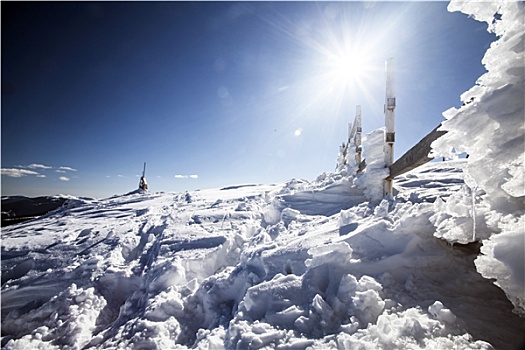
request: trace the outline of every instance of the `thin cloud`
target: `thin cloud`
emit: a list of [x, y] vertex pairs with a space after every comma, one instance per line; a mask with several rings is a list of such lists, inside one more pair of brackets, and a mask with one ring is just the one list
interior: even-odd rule
[[15, 178], [19, 178], [28, 175], [40, 175], [40, 174], [34, 171], [29, 170], [25, 169], [4, 168], [3, 168], [1, 170], [1, 175], [3, 175]]
[[59, 179], [62, 181], [66, 182], [70, 180], [70, 178], [64, 176], [60, 176]]
[[67, 171], [58, 169], [54, 172], [61, 173], [67, 173], [65, 172]]
[[36, 176], [36, 177], [40, 178], [44, 178], [47, 176], [43, 174], [39, 174], [37, 175]]
[[33, 163], [34, 164], [27, 165], [26, 168], [33, 169], [51, 169], [52, 167], [53, 166], [49, 166], [41, 164]]
[[184, 175], [178, 174], [174, 176], [175, 178], [180, 179], [188, 179], [186, 178], [197, 179], [198, 177], [199, 176], [195, 174], [189, 175]]
[[71, 171], [75, 172], [78, 170], [70, 167], [64, 166], [60, 166], [57, 171], [58, 173], [58, 170], [67, 171]]

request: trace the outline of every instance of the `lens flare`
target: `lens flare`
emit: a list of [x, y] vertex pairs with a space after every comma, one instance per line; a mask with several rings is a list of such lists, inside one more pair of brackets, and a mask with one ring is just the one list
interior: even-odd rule
[[[290, 127], [295, 138], [305, 138], [306, 133], [328, 140], [339, 136], [342, 132], [338, 125], [344, 125], [343, 121], [353, 118], [356, 105], [361, 105], [367, 117], [364, 123], [373, 128], [383, 124], [384, 86], [384, 61], [389, 57], [396, 56], [397, 47], [406, 36], [402, 33], [410, 32], [411, 25], [406, 16], [409, 5], [397, 6], [384, 5], [379, 8], [369, 8], [360, 3], [347, 2], [326, 4], [319, 2], [298, 13], [292, 11], [293, 5], [282, 7], [271, 4], [262, 11], [257, 12], [269, 31], [279, 36], [287, 45], [282, 47], [282, 55], [270, 62], [280, 70], [279, 79], [271, 84], [272, 92], [268, 94], [267, 107], [275, 110]], [[299, 133], [294, 125], [301, 123], [304, 132]], [[286, 89], [279, 89], [285, 85]]]
[[333, 68], [336, 74], [344, 81], [351, 83], [363, 78], [365, 74], [367, 68], [366, 63], [366, 57], [355, 52], [345, 52], [342, 56], [334, 57]]

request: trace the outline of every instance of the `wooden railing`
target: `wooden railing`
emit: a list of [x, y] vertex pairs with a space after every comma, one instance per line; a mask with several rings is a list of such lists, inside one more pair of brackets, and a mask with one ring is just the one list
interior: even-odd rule
[[392, 180], [397, 176], [398, 176], [416, 168], [434, 159], [428, 156], [431, 150], [431, 143], [436, 140], [447, 132], [438, 130], [441, 126], [440, 124], [403, 155], [389, 167], [390, 173], [389, 177], [385, 178]]

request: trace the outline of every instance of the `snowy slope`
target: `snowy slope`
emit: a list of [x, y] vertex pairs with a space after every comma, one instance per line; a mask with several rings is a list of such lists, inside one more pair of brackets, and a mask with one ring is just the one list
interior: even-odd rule
[[3, 343], [7, 349], [49, 348], [64, 349], [91, 348], [169, 349], [182, 348], [216, 349], [221, 348], [356, 348], [480, 348], [514, 349], [523, 338], [524, 319], [512, 313], [513, 307], [502, 291], [477, 273], [474, 266], [475, 250], [454, 248], [433, 236], [436, 230], [431, 221], [438, 195], [444, 198], [454, 193], [461, 184], [463, 161], [429, 164], [397, 181], [398, 200], [371, 204], [363, 198], [357, 203], [358, 191], [352, 188], [348, 178], [335, 174], [324, 174], [315, 183], [293, 180], [285, 184], [238, 186], [223, 189], [174, 194], [137, 193], [73, 205], [40, 219], [6, 228], [2, 233], [2, 327]]

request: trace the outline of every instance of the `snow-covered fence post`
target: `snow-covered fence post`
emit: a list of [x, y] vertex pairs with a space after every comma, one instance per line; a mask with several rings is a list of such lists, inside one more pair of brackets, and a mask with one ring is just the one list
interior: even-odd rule
[[355, 142], [356, 150], [355, 148], [356, 154], [355, 158], [356, 160], [356, 164], [361, 164], [362, 146], [361, 138], [362, 132], [362, 127], [361, 110], [361, 106], [357, 104], [356, 109], [356, 115], [355, 119], [356, 129]]
[[[353, 123], [348, 123], [348, 134], [347, 149], [352, 149], [353, 152], [355, 152], [354, 160], [358, 168], [357, 172], [360, 172], [364, 167], [364, 162], [362, 162], [362, 127], [361, 106], [357, 104], [356, 109], [356, 114]], [[349, 155], [348, 151], [346, 154]], [[348, 162], [351, 163], [353, 164], [353, 162]]]
[[350, 143], [352, 139], [352, 135], [353, 129], [352, 127], [353, 125], [350, 121], [348, 124], [348, 137], [347, 144], [351, 144]]
[[355, 144], [355, 139], [356, 125], [356, 121], [354, 117], [354, 121], [353, 123], [349, 123], [349, 129], [348, 144], [356, 145]]
[[[395, 75], [394, 58], [389, 58], [386, 63], [386, 91], [384, 111], [385, 115], [385, 131], [384, 156], [385, 168], [389, 168], [393, 164], [394, 156], [395, 128], [394, 127], [395, 115], [394, 110], [396, 105], [395, 90]], [[388, 177], [384, 183], [384, 195], [392, 195], [392, 178]]]
[[345, 165], [350, 164], [350, 163], [348, 160], [348, 151], [350, 148], [351, 143], [352, 145], [352, 138], [353, 126], [352, 122], [349, 122], [348, 125], [348, 137], [346, 145], [346, 151], [345, 155], [346, 155], [345, 161]]

